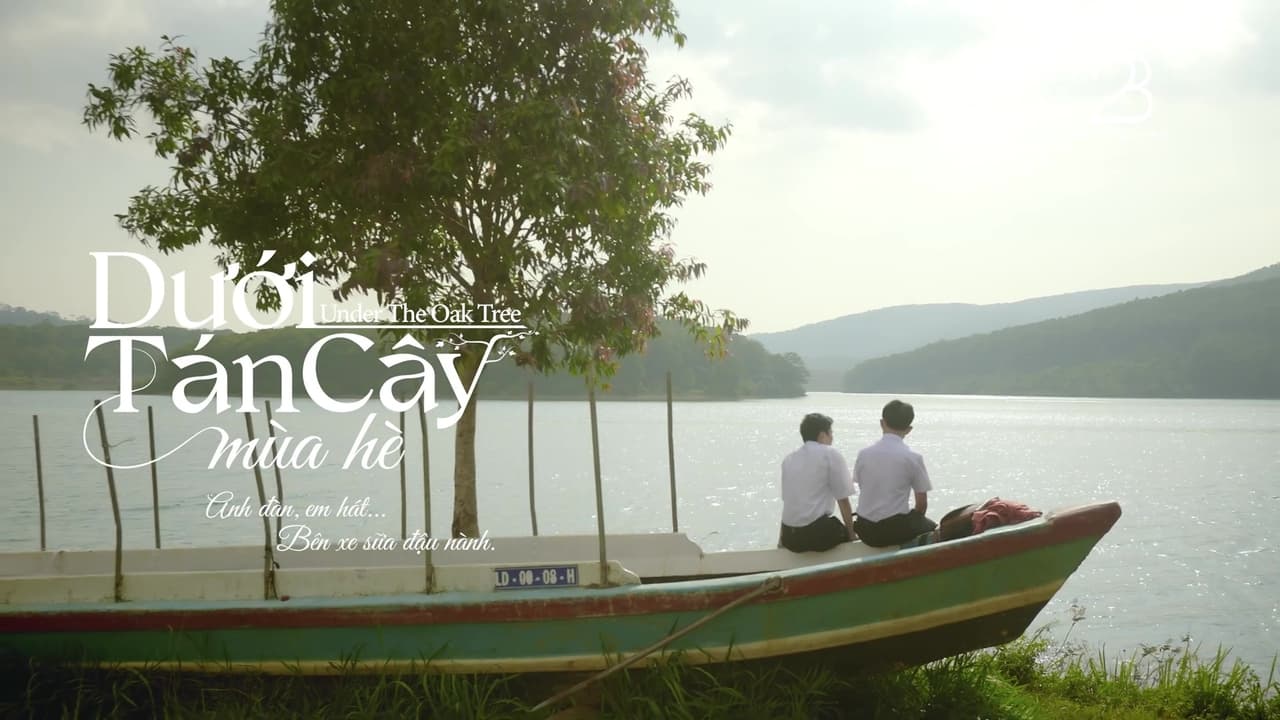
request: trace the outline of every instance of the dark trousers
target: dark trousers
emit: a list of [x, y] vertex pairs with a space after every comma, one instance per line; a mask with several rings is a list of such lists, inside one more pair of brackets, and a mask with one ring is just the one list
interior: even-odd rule
[[893, 516], [876, 522], [859, 517], [855, 520], [854, 528], [858, 536], [865, 545], [876, 547], [885, 547], [904, 544], [922, 534], [932, 532], [938, 525], [920, 513], [909, 512]]
[[849, 540], [846, 526], [835, 516], [827, 516], [803, 527], [794, 527], [783, 524], [781, 528], [780, 542], [783, 547], [794, 552], [825, 551]]

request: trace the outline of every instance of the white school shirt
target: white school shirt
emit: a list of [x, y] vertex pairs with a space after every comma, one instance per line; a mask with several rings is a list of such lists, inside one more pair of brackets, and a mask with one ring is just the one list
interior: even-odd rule
[[854, 480], [860, 492], [856, 513], [860, 517], [875, 523], [895, 515], [907, 513], [909, 509], [908, 499], [912, 491], [929, 492], [932, 488], [922, 456], [909, 448], [900, 436], [886, 432], [879, 441], [861, 450], [856, 457], [854, 469]]
[[806, 441], [803, 446], [788, 455], [783, 461], [781, 467], [781, 490], [783, 505], [781, 523], [793, 527], [802, 527], [833, 513], [835, 500], [851, 496], [855, 490], [847, 463], [839, 451], [832, 447], [815, 441]]

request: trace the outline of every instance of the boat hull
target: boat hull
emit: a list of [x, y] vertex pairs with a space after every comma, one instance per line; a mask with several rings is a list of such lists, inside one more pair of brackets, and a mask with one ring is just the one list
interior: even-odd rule
[[1108, 503], [1060, 512], [1047, 519], [952, 542], [781, 572], [613, 588], [559, 588], [342, 598], [296, 598], [288, 601], [148, 602], [0, 608], [0, 653], [30, 658], [205, 671], [305, 673], [382, 672], [429, 669], [454, 672], [571, 672], [600, 669], [631, 655], [752, 593], [758, 596], [715, 617], [644, 660], [653, 663], [677, 653], [683, 662], [702, 663], [787, 657], [862, 666], [923, 662], [959, 652], [999, 644], [1017, 638], [1120, 515], [1119, 505]]

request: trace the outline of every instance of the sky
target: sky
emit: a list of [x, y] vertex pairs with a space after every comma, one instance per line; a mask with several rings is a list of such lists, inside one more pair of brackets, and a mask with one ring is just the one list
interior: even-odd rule
[[[708, 263], [708, 275], [688, 288], [693, 296], [751, 319], [750, 332], [769, 332], [891, 305], [942, 302], [992, 303], [1104, 287], [1213, 280], [1280, 262], [1280, 131], [1280, 4], [1267, 0], [1019, 1], [684, 0], [678, 3], [687, 44], [651, 43], [650, 78], [659, 84], [678, 74], [692, 82], [694, 96], [683, 109], [734, 127], [726, 148], [711, 157], [713, 190], [679, 208], [673, 240], [678, 254]], [[120, 144], [81, 125], [87, 84], [105, 82], [108, 55], [134, 45], [157, 47], [163, 34], [178, 35], [202, 57], [247, 58], [269, 16], [263, 0], [5, 0], [0, 6], [0, 302], [77, 317], [94, 314], [93, 251], [146, 251], [165, 270], [203, 279], [216, 271], [210, 247], [162, 257], [119, 229], [114, 218], [141, 187], [167, 182], [168, 169], [140, 140]], [[117, 281], [109, 288], [113, 314], [139, 313], [149, 299], [141, 283]]]

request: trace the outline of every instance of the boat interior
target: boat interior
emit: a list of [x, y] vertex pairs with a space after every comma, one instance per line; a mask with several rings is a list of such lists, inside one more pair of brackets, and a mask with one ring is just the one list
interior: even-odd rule
[[[602, 579], [597, 535], [583, 535], [489, 538], [488, 550], [437, 550], [430, 552], [431, 592], [495, 592], [495, 574], [499, 569], [575, 567], [574, 586], [607, 586], [674, 581], [776, 571], [854, 559], [889, 552], [854, 541], [825, 552], [796, 553], [778, 548], [706, 553], [683, 533], [613, 535], [607, 536], [608, 577]], [[219, 547], [122, 550], [122, 598], [126, 601], [263, 599], [266, 552], [262, 546]], [[376, 550], [274, 552], [276, 595], [280, 597], [351, 597], [425, 592], [427, 575], [427, 553], [400, 549]], [[0, 554], [0, 605], [111, 602], [115, 595], [115, 550], [60, 550]]]
[[[491, 592], [550, 587], [603, 587], [683, 581], [782, 571], [877, 556], [900, 548], [873, 548], [855, 540], [824, 552], [797, 553], [780, 548], [706, 552], [683, 533], [608, 534], [603, 569], [598, 535], [548, 535], [528, 537], [488, 537], [482, 549], [439, 549], [427, 552], [402, 549], [272, 551], [274, 598], [351, 597], [456, 592]], [[127, 601], [260, 600], [268, 596], [266, 550], [262, 545], [121, 550], [119, 594], [117, 598], [116, 550], [61, 550], [0, 553], [0, 607]], [[1055, 512], [1017, 525], [1019, 529], [1050, 523]], [[503, 584], [499, 573], [504, 570], [522, 581]], [[986, 536], [1015, 530], [1013, 526], [988, 530]], [[538, 578], [510, 573], [538, 572]], [[964, 538], [947, 542], [968, 542], [977, 538]]]

